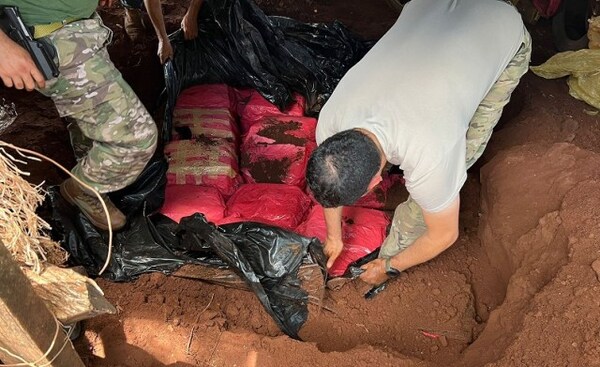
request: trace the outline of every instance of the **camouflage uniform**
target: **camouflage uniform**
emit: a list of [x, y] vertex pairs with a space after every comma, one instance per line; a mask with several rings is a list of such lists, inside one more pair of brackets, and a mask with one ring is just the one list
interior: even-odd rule
[[[74, 121], [69, 127], [76, 152], [83, 153], [87, 151], [72, 171], [75, 176], [96, 189], [101, 193], [116, 191], [132, 183], [139, 175], [155, 151], [157, 140], [157, 131], [155, 123], [139, 99], [110, 60], [106, 45], [110, 43], [112, 36], [111, 30], [104, 26], [98, 15], [95, 17], [70, 23], [44, 38], [54, 45], [57, 50], [60, 76], [47, 82], [46, 88], [39, 91], [52, 98], [61, 117], [65, 117]], [[82, 152], [81, 147], [87, 143], [88, 147]], [[78, 133], [84, 135], [82, 140]]]
[[[495, 126], [499, 120], [504, 106], [508, 103], [511, 94], [518, 84], [521, 78], [528, 70], [531, 52], [531, 38], [528, 32], [524, 30], [523, 44], [478, 107], [469, 125], [466, 135], [466, 165], [468, 170], [482, 154], [486, 147]], [[422, 210], [410, 196], [407, 201], [399, 205], [395, 211], [390, 233], [382, 245], [379, 256], [383, 258], [392, 257], [408, 247], [426, 231]]]

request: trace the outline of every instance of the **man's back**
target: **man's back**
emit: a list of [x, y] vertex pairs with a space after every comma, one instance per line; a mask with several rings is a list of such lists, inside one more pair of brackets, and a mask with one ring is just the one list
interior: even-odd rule
[[465, 134], [470, 120], [480, 103], [521, 45], [524, 29], [520, 15], [511, 5], [499, 0], [412, 0], [405, 7], [397, 22], [361, 61], [346, 74], [321, 112], [317, 133], [317, 143], [338, 132], [354, 128], [365, 128], [377, 137], [389, 162], [400, 165], [406, 174], [408, 188], [426, 179], [432, 171], [443, 168], [449, 172], [447, 179], [450, 184], [460, 186], [465, 177]]

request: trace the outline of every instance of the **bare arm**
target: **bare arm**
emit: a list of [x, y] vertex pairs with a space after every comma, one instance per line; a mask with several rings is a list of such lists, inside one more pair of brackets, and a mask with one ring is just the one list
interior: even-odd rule
[[10, 39], [4, 32], [0, 30], [0, 53], [3, 55], [0, 58], [0, 77], [5, 85], [10, 88], [23, 89], [30, 91], [34, 90], [36, 86], [40, 88], [45, 88], [45, 80], [42, 74], [38, 69], [28, 52], [19, 45]]
[[[390, 265], [398, 270], [403, 271], [411, 267], [425, 262], [432, 259], [448, 248], [455, 242], [458, 237], [458, 226], [460, 202], [459, 197], [446, 209], [437, 213], [431, 213], [423, 212], [425, 223], [427, 227], [427, 231], [420, 237], [408, 248], [391, 258]], [[387, 278], [385, 274], [385, 265], [383, 259], [378, 259], [367, 264], [362, 268], [366, 270], [361, 276], [361, 279], [370, 284], [380, 284]]]
[[342, 213], [343, 207], [337, 207], [335, 208], [324, 208], [324, 214], [327, 230], [327, 235], [324, 247], [324, 254], [328, 257], [327, 268], [330, 268], [340, 254], [343, 248], [342, 233]]
[[144, 0], [144, 3], [149, 16], [158, 39], [158, 54], [161, 64], [173, 56], [173, 50], [166, 31], [160, 0]]
[[197, 20], [199, 12], [203, 3], [203, 0], [191, 0], [189, 7], [187, 11], [182, 20], [181, 27], [184, 33], [184, 39], [189, 40], [196, 38], [198, 35], [198, 22]]

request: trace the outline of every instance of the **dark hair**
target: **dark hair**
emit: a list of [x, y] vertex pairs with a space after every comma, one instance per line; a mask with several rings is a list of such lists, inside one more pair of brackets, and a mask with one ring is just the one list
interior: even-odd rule
[[345, 130], [330, 137], [317, 147], [310, 157], [307, 168], [307, 183], [315, 198], [323, 207], [329, 208], [354, 204], [367, 190], [370, 182], [379, 170], [381, 162], [380, 153], [375, 143], [365, 134], [356, 130]]

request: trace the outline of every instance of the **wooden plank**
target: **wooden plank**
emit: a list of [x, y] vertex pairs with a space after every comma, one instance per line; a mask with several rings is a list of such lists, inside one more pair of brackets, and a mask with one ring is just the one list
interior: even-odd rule
[[[184, 265], [172, 274], [174, 276], [205, 281], [211, 283], [243, 290], [250, 291], [250, 288], [243, 279], [238, 276], [236, 272], [228, 268], [220, 268], [208, 266], [189, 264], [191, 265]], [[324, 294], [325, 284], [323, 274], [319, 266], [315, 264], [302, 264], [299, 269], [298, 276], [301, 282], [301, 287], [308, 292], [311, 303], [320, 304]]]
[[71, 269], [60, 268], [52, 265], [47, 265], [41, 274], [37, 274], [31, 270], [23, 269], [25, 274], [30, 281], [36, 293], [45, 302], [49, 309], [56, 317], [60, 321], [64, 324], [69, 324], [103, 314], [113, 314], [117, 311], [104, 296], [103, 292], [93, 280]]
[[36, 294], [32, 286], [4, 245], [0, 243], [0, 347], [4, 348], [23, 359], [13, 357], [0, 348], [0, 359], [6, 364], [29, 362], [37, 361], [36, 365], [42, 365], [52, 367], [84, 367], [83, 363], [63, 331], [59, 329], [59, 336], [49, 353], [44, 357], [53, 342], [57, 328], [55, 319], [42, 300]]

